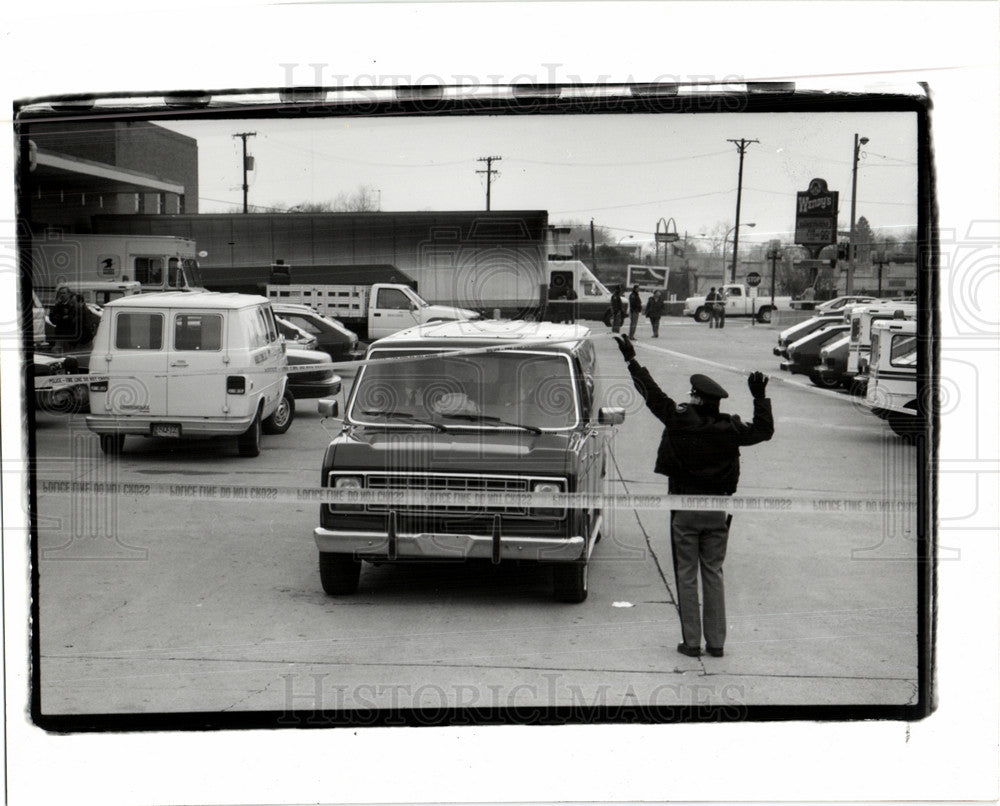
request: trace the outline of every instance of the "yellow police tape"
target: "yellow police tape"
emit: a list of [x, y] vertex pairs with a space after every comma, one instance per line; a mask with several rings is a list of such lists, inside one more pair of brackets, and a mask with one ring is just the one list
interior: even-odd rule
[[[776, 513], [828, 513], [866, 515], [912, 511], [918, 505], [915, 497], [879, 498], [856, 496], [739, 496], [618, 494], [411, 490], [350, 490], [319, 487], [257, 486], [124, 482], [67, 481], [42, 478], [36, 483], [38, 495], [120, 496], [134, 498], [161, 498], [189, 501], [194, 500], [234, 503], [302, 504], [308, 503], [368, 506], [441, 512], [440, 507], [463, 507], [465, 512], [476, 511], [489, 512], [516, 509], [622, 509], [650, 511], [679, 510]], [[449, 514], [460, 515], [464, 512], [449, 510]]]

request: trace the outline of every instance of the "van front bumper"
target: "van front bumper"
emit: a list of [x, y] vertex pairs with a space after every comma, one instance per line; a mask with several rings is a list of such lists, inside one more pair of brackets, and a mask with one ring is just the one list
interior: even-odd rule
[[247, 431], [254, 419], [252, 415], [244, 418], [213, 418], [169, 417], [96, 415], [92, 414], [85, 417], [88, 428], [95, 433], [151, 436], [153, 425], [180, 425], [180, 437], [237, 436]]
[[393, 535], [354, 530], [331, 530], [318, 526], [314, 531], [315, 544], [320, 552], [350, 554], [360, 558], [377, 560], [410, 559], [492, 559], [495, 563], [504, 560], [553, 561], [570, 561], [582, 559], [587, 542], [583, 536], [553, 537], [443, 533], [398, 533]]

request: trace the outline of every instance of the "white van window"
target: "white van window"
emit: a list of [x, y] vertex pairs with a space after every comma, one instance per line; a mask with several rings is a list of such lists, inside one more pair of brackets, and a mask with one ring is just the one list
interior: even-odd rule
[[175, 316], [174, 325], [174, 349], [180, 351], [194, 350], [201, 351], [217, 351], [222, 349], [222, 316], [218, 314], [182, 313]]
[[134, 264], [135, 280], [143, 284], [161, 285], [163, 281], [163, 259], [160, 257], [135, 257]]
[[277, 341], [280, 337], [278, 330], [273, 311], [269, 306], [265, 306], [262, 310], [264, 314], [267, 324], [271, 343]]
[[260, 307], [256, 309], [256, 314], [262, 326], [266, 343], [272, 343], [278, 339], [278, 331], [269, 307]]
[[251, 350], [257, 350], [267, 345], [267, 330], [263, 319], [258, 308], [253, 312], [249, 312], [241, 317], [245, 322], [247, 337], [247, 342]]
[[890, 364], [893, 366], [915, 366], [917, 357], [917, 340], [915, 335], [893, 335], [891, 345]]
[[405, 293], [398, 289], [388, 289], [381, 289], [378, 291], [376, 308], [396, 310], [409, 310], [411, 306], [411, 301]]
[[183, 288], [185, 285], [185, 280], [183, 272], [181, 270], [181, 262], [179, 258], [173, 257], [168, 259], [167, 285], [171, 287]]
[[138, 312], [121, 312], [115, 318], [115, 347], [124, 350], [161, 350], [163, 345], [163, 315], [158, 313]]

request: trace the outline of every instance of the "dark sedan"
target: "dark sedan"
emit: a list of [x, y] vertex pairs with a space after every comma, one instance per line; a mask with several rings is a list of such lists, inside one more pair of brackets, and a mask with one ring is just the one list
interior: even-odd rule
[[272, 308], [276, 316], [316, 338], [318, 350], [325, 352], [332, 359], [342, 359], [348, 357], [356, 350], [358, 339], [357, 335], [335, 320], [326, 317], [304, 305], [272, 302]]
[[343, 380], [329, 367], [324, 367], [311, 371], [297, 369], [311, 365], [330, 364], [330, 356], [326, 353], [313, 350], [305, 350], [290, 346], [285, 350], [289, 367], [296, 368], [288, 373], [288, 387], [295, 399], [311, 399], [332, 396], [340, 392]]

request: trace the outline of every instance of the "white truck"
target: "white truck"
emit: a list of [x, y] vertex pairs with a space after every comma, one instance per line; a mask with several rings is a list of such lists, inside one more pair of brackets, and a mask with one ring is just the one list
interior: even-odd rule
[[879, 320], [872, 323], [870, 338], [870, 363], [865, 402], [875, 415], [886, 421], [894, 432], [905, 439], [913, 440], [923, 431], [925, 420], [918, 406], [917, 373], [918, 344], [917, 323], [914, 319], [895, 319]]
[[52, 304], [58, 286], [81, 287], [107, 283], [139, 283], [143, 292], [201, 289], [202, 282], [197, 263], [195, 242], [174, 236], [103, 235], [79, 234], [44, 234], [31, 236], [31, 265], [27, 268], [34, 291], [46, 308]]
[[407, 328], [425, 323], [480, 319], [480, 314], [472, 310], [440, 305], [430, 305], [406, 284], [376, 283], [371, 285], [267, 284], [266, 295], [271, 301], [307, 305], [319, 313], [336, 319], [366, 340], [375, 340]]
[[[611, 305], [611, 292], [591, 271], [581, 260], [548, 260], [547, 264], [548, 278], [548, 298], [546, 312], [546, 318], [559, 322], [569, 319], [586, 319], [601, 320]], [[569, 292], [571, 288], [575, 294], [575, 300], [570, 297]]]
[[[757, 294], [755, 288], [749, 288], [743, 284], [727, 284], [720, 287], [725, 296], [725, 312], [727, 317], [755, 317], [760, 323], [770, 323], [773, 310], [791, 310], [792, 296], [777, 296], [772, 299], [770, 295], [762, 296]], [[706, 295], [687, 297], [682, 314], [693, 317], [700, 322], [707, 322], [711, 316], [711, 311], [706, 302]]]

